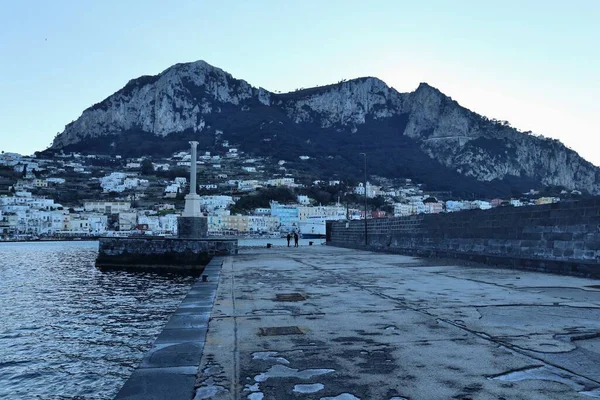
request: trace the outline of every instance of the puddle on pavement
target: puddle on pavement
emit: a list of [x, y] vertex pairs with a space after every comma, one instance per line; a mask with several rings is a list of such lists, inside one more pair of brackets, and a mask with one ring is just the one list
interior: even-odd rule
[[293, 392], [298, 393], [306, 394], [311, 393], [315, 393], [325, 388], [324, 384], [316, 383], [314, 384], [298, 384], [294, 386]]
[[274, 315], [272, 314], [279, 315], [288, 315], [292, 314], [292, 311], [284, 309], [258, 309], [252, 311], [248, 313], [245, 314], [250, 315], [262, 315], [260, 314], [269, 315]]
[[591, 397], [593, 397], [600, 398], [600, 388], [597, 388], [590, 391], [584, 391], [578, 393]]
[[279, 353], [277, 352], [254, 352], [256, 353], [252, 353], [252, 359], [259, 360], [267, 361], [276, 362], [284, 364], [289, 364], [288, 360], [282, 357], [277, 357], [275, 356]]
[[256, 383], [252, 385], [245, 385], [244, 391], [256, 392], [260, 391], [260, 384], [258, 383]]
[[309, 369], [301, 370], [295, 369], [280, 365], [275, 365], [270, 367], [267, 371], [255, 376], [254, 379], [255, 382], [263, 382], [270, 378], [283, 378], [294, 377], [300, 379], [309, 379], [314, 376], [318, 376], [331, 373], [336, 371], [333, 369]]
[[225, 387], [215, 384], [211, 377], [205, 382], [202, 384], [207, 386], [200, 387], [196, 390], [194, 400], [200, 400], [213, 398], [215, 396], [222, 393], [226, 393], [229, 391]]
[[334, 397], [325, 397], [319, 399], [321, 400], [359, 400], [361, 399], [349, 393], [343, 393], [339, 395]]
[[549, 366], [537, 366], [515, 371], [489, 378], [490, 379], [512, 382], [527, 380], [539, 380], [552, 381], [564, 384], [570, 387], [581, 394], [592, 397], [600, 397], [600, 388], [596, 387], [591, 390], [587, 390], [591, 387], [595, 386], [593, 382], [560, 369]]

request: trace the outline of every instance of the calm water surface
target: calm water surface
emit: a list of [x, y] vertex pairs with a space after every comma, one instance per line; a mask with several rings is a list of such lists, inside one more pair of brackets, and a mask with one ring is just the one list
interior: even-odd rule
[[197, 278], [149, 273], [99, 272], [94, 266], [98, 246], [97, 242], [53, 242], [49, 243], [0, 243], [0, 399], [36, 399], [55, 400], [112, 399], [131, 373]]
[[[239, 247], [266, 247], [266, 243], [270, 243], [274, 246], [279, 247], [287, 246], [287, 238], [271, 238], [267, 239], [265, 238], [255, 239], [239, 238], [238, 243]], [[299, 246], [308, 246], [312, 240], [314, 246], [324, 244], [326, 239], [299, 239]], [[294, 246], [293, 237], [289, 245]]]

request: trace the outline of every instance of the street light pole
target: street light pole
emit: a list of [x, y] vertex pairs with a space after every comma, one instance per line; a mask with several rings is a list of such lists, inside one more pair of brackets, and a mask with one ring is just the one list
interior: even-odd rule
[[365, 233], [364, 231], [365, 239], [365, 246], [368, 246], [368, 242], [367, 231], [368, 231], [367, 224], [367, 169], [366, 171], [367, 163], [367, 158], [366, 153], [359, 153], [364, 156], [364, 200], [365, 204], [364, 205], [364, 227]]

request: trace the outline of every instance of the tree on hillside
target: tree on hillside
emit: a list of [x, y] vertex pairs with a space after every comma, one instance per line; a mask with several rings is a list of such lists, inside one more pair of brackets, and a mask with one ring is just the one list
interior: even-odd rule
[[296, 199], [296, 195], [291, 189], [281, 187], [261, 189], [254, 194], [243, 196], [231, 207], [231, 211], [233, 214], [238, 213], [242, 213], [250, 211], [256, 208], [266, 208], [270, 207], [270, 201], [276, 201], [283, 204], [295, 203]]
[[379, 210], [386, 204], [385, 202], [385, 198], [382, 196], [376, 196], [376, 197], [368, 199], [367, 201], [368, 205], [374, 209]]
[[146, 158], [141, 163], [141, 174], [144, 175], [152, 175], [154, 172], [154, 167], [151, 160]]

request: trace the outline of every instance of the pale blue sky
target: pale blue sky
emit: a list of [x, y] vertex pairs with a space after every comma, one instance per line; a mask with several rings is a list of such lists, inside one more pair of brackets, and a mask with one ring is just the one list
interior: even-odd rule
[[517, 128], [557, 138], [596, 165], [600, 165], [598, 117], [600, 113], [600, 0], [446, 1], [277, 1], [265, 0], [243, 1], [153, 1], [149, 0], [99, 1], [0, 1], [0, 150], [28, 153], [46, 148], [64, 125], [80, 116], [84, 109], [117, 91], [131, 78], [158, 73], [176, 63], [202, 59], [254, 85], [281, 92], [363, 76], [376, 76], [400, 91], [413, 91], [420, 82], [427, 82], [470, 109], [491, 118], [507, 120]]

